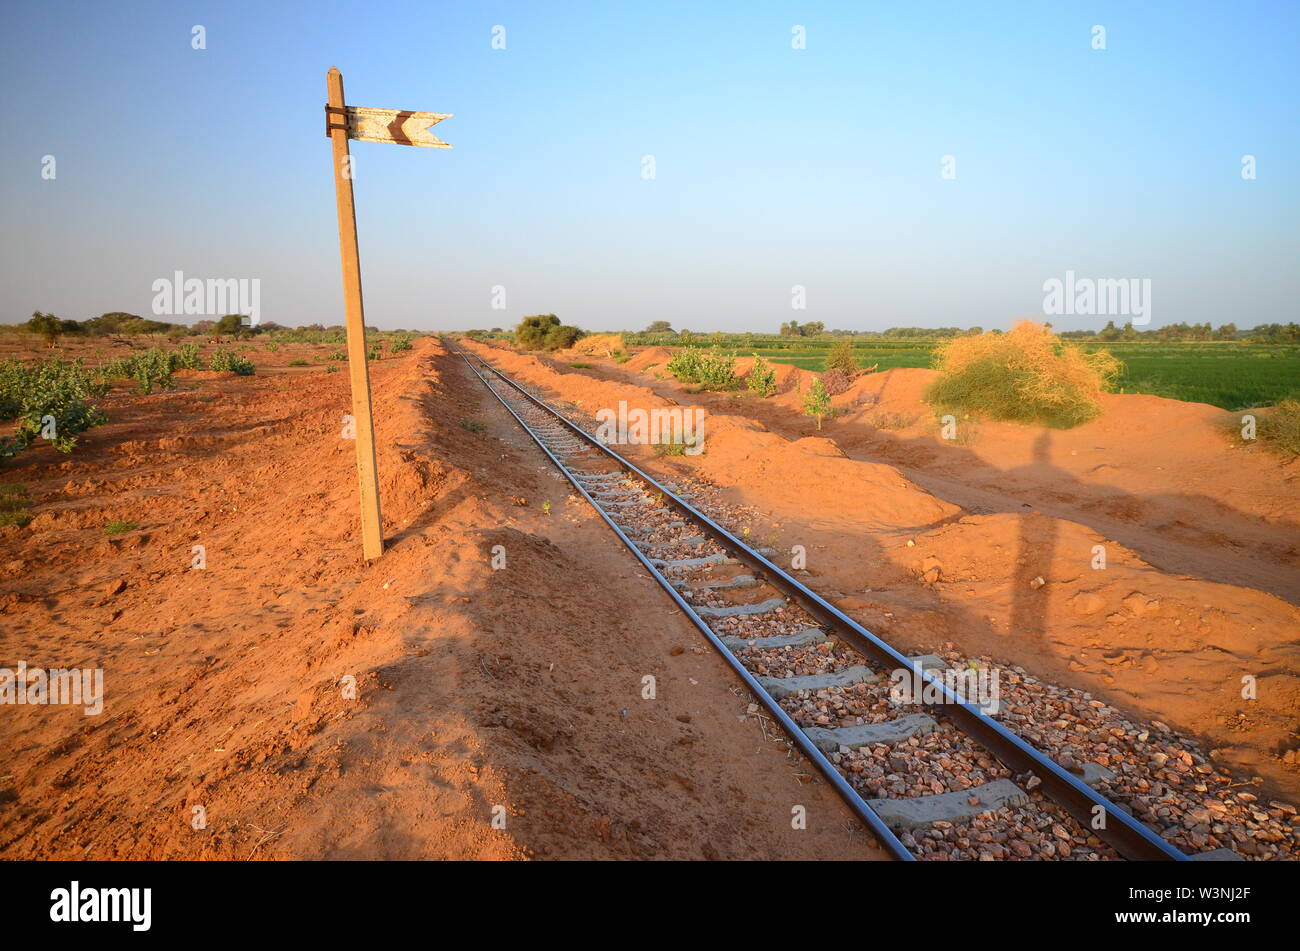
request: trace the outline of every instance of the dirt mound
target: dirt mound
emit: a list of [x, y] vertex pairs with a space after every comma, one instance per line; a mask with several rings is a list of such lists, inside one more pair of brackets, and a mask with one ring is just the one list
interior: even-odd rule
[[659, 346], [653, 346], [641, 350], [632, 355], [631, 359], [624, 365], [627, 369], [635, 371], [645, 371], [651, 368], [657, 368], [661, 370], [672, 359], [673, 351], [665, 347]]
[[[1077, 523], [1036, 514], [1019, 515], [970, 516], [916, 536], [915, 545], [897, 553], [917, 576], [938, 566], [930, 581], [938, 594], [980, 613], [965, 640], [993, 653], [1016, 656], [1042, 676], [1054, 668], [1114, 702], [1149, 713], [1195, 735], [1212, 737], [1223, 759], [1251, 771], [1277, 771], [1276, 752], [1287, 749], [1300, 707], [1300, 677], [1296, 674], [1293, 632], [1300, 628], [1300, 610], [1264, 592], [1161, 572], [1125, 547]], [[1257, 682], [1254, 698], [1243, 698], [1243, 687]], [[968, 636], [986, 627], [989, 633], [981, 638]]]

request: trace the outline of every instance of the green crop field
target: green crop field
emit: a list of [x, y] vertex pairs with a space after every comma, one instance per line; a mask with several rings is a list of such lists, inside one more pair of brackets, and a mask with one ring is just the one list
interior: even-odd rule
[[[1286, 396], [1300, 396], [1300, 346], [1192, 341], [1165, 343], [1084, 343], [1085, 349], [1108, 349], [1125, 365], [1115, 390], [1126, 393], [1143, 393], [1181, 400], [1206, 403], [1234, 411], [1273, 404]], [[773, 346], [773, 341], [748, 339], [738, 335], [725, 337], [720, 345], [743, 355], [756, 353], [774, 363], [790, 364], [820, 373], [833, 341], [804, 340]], [[911, 341], [895, 343], [858, 342], [854, 351], [861, 366], [879, 365], [880, 371], [898, 367], [931, 367], [936, 341]], [[700, 339], [704, 345], [713, 341]]]

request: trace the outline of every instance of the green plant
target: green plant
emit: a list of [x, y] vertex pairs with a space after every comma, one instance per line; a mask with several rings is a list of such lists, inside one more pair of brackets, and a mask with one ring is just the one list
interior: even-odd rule
[[103, 532], [109, 536], [122, 534], [139, 529], [140, 525], [132, 521], [114, 520], [108, 523]]
[[347, 357], [345, 352], [341, 350], [335, 350], [329, 355], [328, 359], [334, 361], [346, 361]]
[[626, 363], [631, 359], [631, 355], [621, 349], [616, 349], [612, 355], [612, 358], [615, 363], [622, 364]]
[[685, 347], [676, 352], [667, 365], [666, 370], [680, 382], [689, 383], [698, 382], [702, 358], [698, 349]]
[[570, 348], [582, 335], [582, 331], [575, 327], [561, 324], [559, 318], [553, 314], [525, 316], [515, 330], [515, 339], [518, 346], [525, 350], [544, 350], [551, 351]]
[[825, 361], [825, 370], [838, 370], [851, 380], [860, 372], [861, 368], [854, 354], [854, 346], [852, 340], [846, 339], [840, 341], [833, 345]]
[[268, 341], [265, 348], [268, 352], [274, 353], [277, 352], [279, 348], [279, 344], [274, 341]]
[[[687, 449], [695, 449], [696, 441], [692, 438], [675, 438], [668, 441], [663, 441], [653, 445], [653, 450], [657, 456], [684, 456]], [[703, 454], [703, 448], [697, 453], [691, 453], [695, 455]]]
[[213, 371], [226, 371], [233, 372], [238, 375], [254, 375], [255, 368], [251, 361], [230, 351], [220, 347], [213, 354], [209, 362], [209, 369]]
[[198, 369], [200, 365], [200, 349], [197, 344], [185, 343], [180, 346], [172, 357], [175, 368], [180, 369]]
[[1121, 365], [1106, 349], [1089, 353], [1076, 344], [1064, 343], [1045, 326], [1023, 321], [1004, 334], [988, 333], [956, 337], [941, 346], [936, 354], [936, 367], [944, 375], [927, 390], [927, 399], [942, 411], [959, 411], [988, 416], [993, 419], [1037, 423], [1058, 428], [1071, 428], [1096, 417], [1100, 412], [1099, 395], [1118, 376]]
[[[1300, 455], [1300, 399], [1288, 398], [1279, 401], [1275, 407], [1255, 414], [1255, 441], [1265, 449], [1283, 455]], [[1252, 441], [1242, 438], [1240, 419], [1235, 417], [1226, 421], [1225, 425], [1232, 433], [1238, 445], [1248, 446]]]
[[804, 414], [816, 418], [818, 431], [821, 429], [823, 419], [834, 415], [834, 411], [831, 405], [830, 397], [820, 379], [816, 379], [804, 397], [803, 402]]
[[542, 502], [542, 509], [544, 514], [549, 515], [552, 509], [552, 503], [548, 500]]
[[339, 367], [335, 365], [330, 365], [325, 368], [325, 373], [334, 373], [339, 372]]
[[23, 527], [33, 518], [29, 510], [30, 500], [26, 489], [20, 484], [0, 485], [0, 527], [12, 525]]
[[486, 426], [480, 422], [468, 420], [461, 420], [460, 425], [467, 430], [473, 432], [480, 432], [485, 430]]
[[572, 368], [583, 369], [590, 369], [592, 366], [592, 364], [584, 362], [575, 362], [569, 364]]
[[296, 359], [289, 361], [288, 366], [297, 367], [310, 365], [309, 361], [302, 359]]
[[413, 349], [413, 346], [409, 338], [404, 337], [393, 341], [390, 350], [391, 354]]
[[704, 390], [722, 391], [734, 389], [739, 384], [734, 370], [735, 356], [722, 354], [719, 350], [711, 350], [700, 362], [698, 370], [698, 379]]
[[761, 357], [754, 353], [754, 362], [746, 378], [746, 383], [748, 388], [762, 398], [768, 397], [774, 394], [777, 388], [775, 370]]
[[32, 366], [25, 366], [17, 361], [0, 361], [0, 420], [17, 419], [17, 427], [12, 436], [0, 438], [0, 458], [11, 458], [27, 448], [39, 436], [47, 438], [59, 452], [70, 453], [76, 444], [76, 434], [107, 422], [107, 417], [95, 403], [107, 391], [107, 385], [86, 371], [80, 360], [69, 362], [51, 360]]

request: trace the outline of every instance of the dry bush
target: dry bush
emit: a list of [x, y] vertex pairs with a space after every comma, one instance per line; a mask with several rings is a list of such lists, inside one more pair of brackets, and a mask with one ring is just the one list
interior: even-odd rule
[[831, 369], [822, 373], [820, 377], [823, 386], [828, 394], [832, 396], [842, 394], [850, 388], [852, 382], [849, 375], [838, 369]]
[[940, 409], [977, 414], [993, 419], [1038, 423], [1058, 428], [1070, 428], [1094, 418], [1100, 413], [1099, 396], [1118, 374], [1122, 364], [1106, 350], [1089, 353], [1076, 345], [1063, 342], [1044, 325], [1023, 320], [1005, 334], [988, 333], [955, 337], [936, 351], [936, 368], [944, 374], [927, 392], [927, 399]]
[[611, 357], [618, 351], [624, 350], [626, 345], [621, 334], [596, 334], [580, 339], [572, 348], [581, 353]]
[[[1264, 448], [1283, 456], [1300, 456], [1300, 398], [1283, 398], [1272, 409], [1252, 412], [1257, 417], [1255, 441]], [[1242, 446], [1251, 446], [1253, 441], [1243, 439], [1240, 432], [1241, 414], [1234, 414], [1225, 420], [1224, 425], [1233, 441]]]

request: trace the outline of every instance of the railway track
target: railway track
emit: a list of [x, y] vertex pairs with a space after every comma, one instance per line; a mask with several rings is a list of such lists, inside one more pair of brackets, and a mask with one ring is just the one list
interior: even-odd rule
[[[938, 847], [949, 857], [974, 859], [1031, 858], [1186, 860], [1189, 856], [1089, 785], [1096, 776], [1070, 771], [1000, 724], [956, 686], [961, 682], [938, 656], [908, 657], [868, 631], [769, 559], [776, 553], [751, 547], [694, 506], [676, 486], [661, 484], [491, 365], [460, 350], [469, 367], [603, 519], [750, 689], [756, 702], [818, 770], [888, 853], [903, 862], [932, 856]], [[1051, 845], [1029, 846], [1016, 832], [1027, 828], [1051, 830]], [[896, 693], [900, 682], [922, 688], [910, 695]]]

